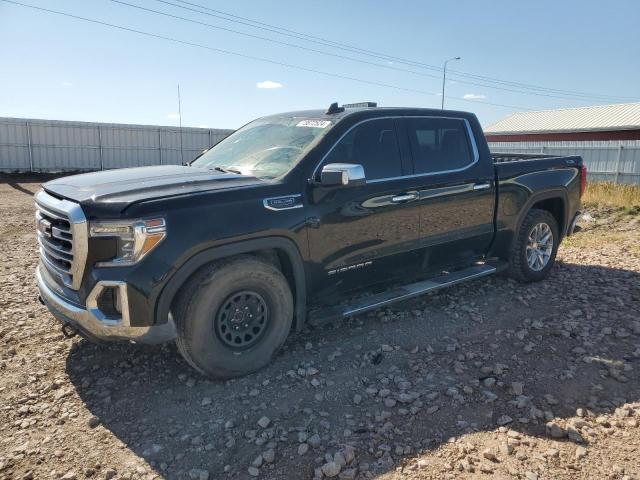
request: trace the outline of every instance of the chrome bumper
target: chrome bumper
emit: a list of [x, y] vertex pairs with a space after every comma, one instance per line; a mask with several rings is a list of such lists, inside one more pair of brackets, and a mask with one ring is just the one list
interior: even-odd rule
[[[123, 312], [123, 320], [118, 322], [105, 319], [96, 308], [85, 309], [68, 302], [47, 285], [40, 270], [41, 266], [36, 268], [36, 279], [42, 301], [56, 318], [64, 324], [68, 324], [74, 327], [91, 340], [104, 341], [112, 341], [125, 340], [151, 344], [161, 343], [175, 339], [176, 333], [174, 324], [170, 321], [163, 325], [139, 327], [129, 325], [128, 311]], [[88, 297], [89, 299], [97, 297], [99, 288], [104, 288], [99, 282]], [[112, 286], [110, 281], [108, 286]]]

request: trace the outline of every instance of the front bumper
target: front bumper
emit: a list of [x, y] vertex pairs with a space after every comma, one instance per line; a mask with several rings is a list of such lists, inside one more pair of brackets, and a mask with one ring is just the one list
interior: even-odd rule
[[[162, 343], [175, 339], [176, 335], [175, 326], [171, 320], [165, 324], [154, 326], [130, 326], [128, 320], [128, 307], [124, 304], [123, 318], [119, 321], [108, 320], [95, 308], [82, 308], [66, 300], [53, 290], [46, 282], [40, 270], [43, 267], [39, 266], [36, 270], [36, 279], [42, 301], [56, 318], [65, 325], [70, 325], [79, 330], [81, 334], [91, 340], [96, 341], [115, 341], [124, 340], [150, 344]], [[97, 289], [102, 288], [102, 285], [98, 284], [89, 296], [89, 299], [96, 296]]]

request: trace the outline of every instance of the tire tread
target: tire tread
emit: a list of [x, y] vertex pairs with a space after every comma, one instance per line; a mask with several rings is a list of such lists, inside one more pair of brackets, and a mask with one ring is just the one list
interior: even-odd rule
[[284, 276], [273, 264], [251, 255], [241, 255], [220, 260], [204, 266], [195, 273], [184, 285], [180, 290], [174, 303], [173, 311], [177, 332], [176, 344], [180, 353], [188, 364], [203, 375], [211, 377], [226, 378], [232, 377], [226, 373], [219, 373], [208, 371], [199, 365], [195, 356], [190, 347], [192, 332], [186, 319], [190, 318], [197, 303], [194, 298], [199, 290], [206, 287], [214, 280], [215, 274], [221, 270], [229, 268], [240, 269], [247, 269], [247, 275], [266, 275], [277, 281], [287, 282]]
[[[509, 262], [508, 275], [518, 281], [524, 283], [538, 281], [546, 277], [551, 268], [554, 263], [559, 241], [558, 230], [558, 226], [554, 216], [546, 210], [536, 209], [531, 209], [524, 218], [519, 228], [517, 236], [512, 243], [509, 253], [508, 262]], [[531, 227], [536, 223], [544, 220], [550, 226], [554, 235], [554, 244], [551, 258], [548, 265], [543, 271], [543, 275], [534, 274], [524, 262], [525, 261], [522, 250], [528, 239], [528, 234]]]

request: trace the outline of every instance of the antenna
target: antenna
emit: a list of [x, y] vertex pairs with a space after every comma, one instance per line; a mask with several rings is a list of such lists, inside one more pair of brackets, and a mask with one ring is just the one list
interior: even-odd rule
[[181, 105], [181, 101], [180, 86], [178, 83], [178, 100], [179, 126], [180, 146], [181, 164], [184, 164], [183, 149], [183, 141], [182, 124]]

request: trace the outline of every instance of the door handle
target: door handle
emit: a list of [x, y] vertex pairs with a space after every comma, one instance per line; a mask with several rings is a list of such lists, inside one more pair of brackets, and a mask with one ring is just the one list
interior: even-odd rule
[[491, 186], [491, 184], [487, 182], [488, 183], [484, 183], [474, 184], [473, 189], [474, 190], [478, 191], [479, 190], [485, 190], [490, 188]]
[[415, 200], [419, 198], [419, 194], [414, 192], [410, 193], [408, 193], [395, 196], [392, 197], [391, 201], [394, 203], [404, 203], [406, 202]]

